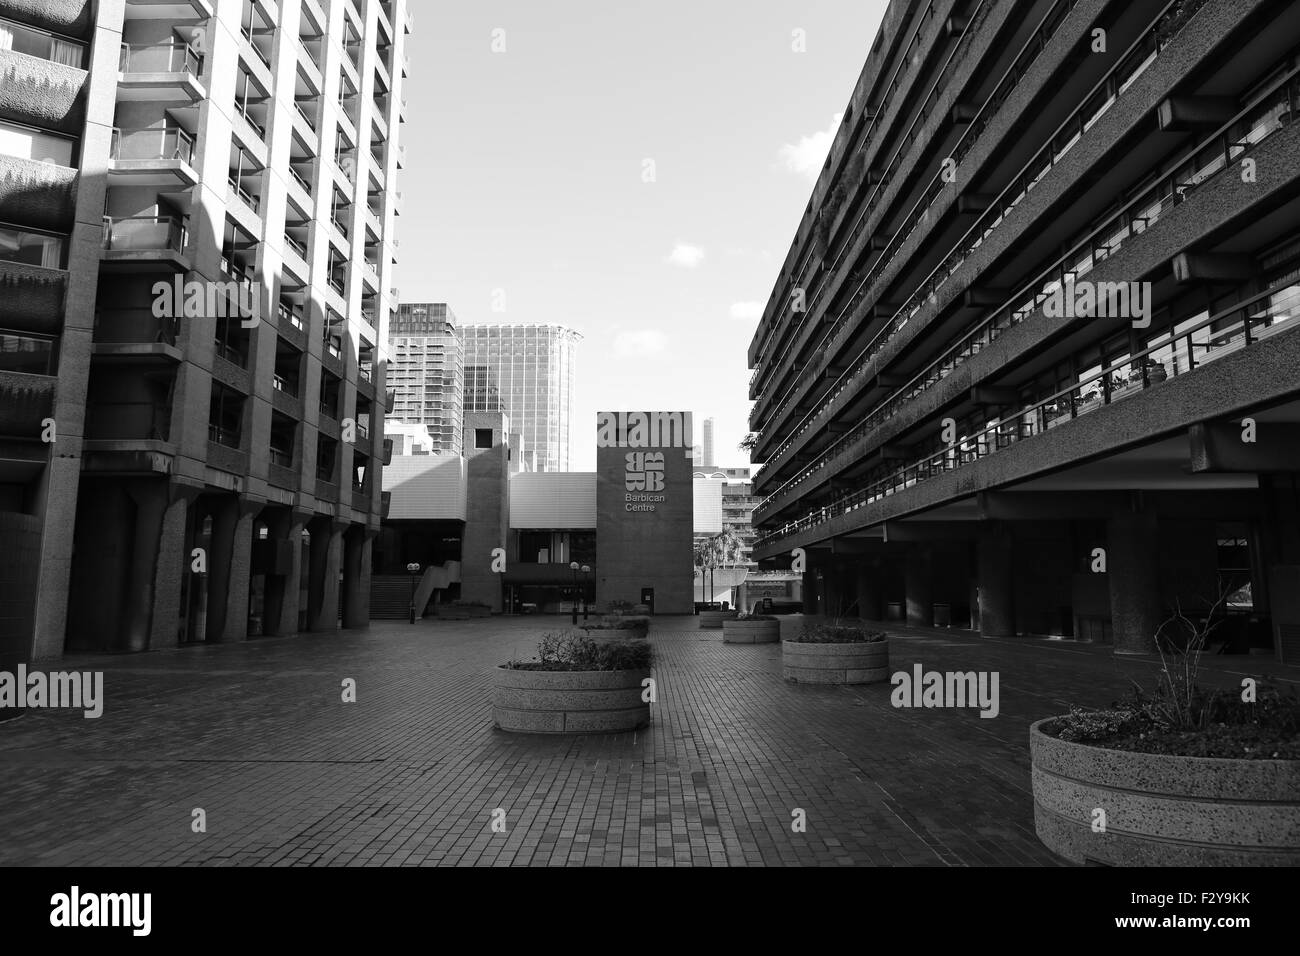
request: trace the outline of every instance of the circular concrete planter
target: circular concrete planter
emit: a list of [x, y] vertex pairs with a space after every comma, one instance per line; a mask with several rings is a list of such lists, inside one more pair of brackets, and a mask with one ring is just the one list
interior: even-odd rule
[[735, 619], [739, 612], [735, 610], [722, 611], [710, 610], [700, 611], [700, 620], [699, 627], [702, 629], [722, 629], [724, 621]]
[[[1052, 851], [1076, 863], [1090, 862], [1120, 866], [1251, 866], [1300, 864], [1300, 761], [1188, 757], [1127, 752], [1060, 740], [1041, 731], [1051, 718], [1032, 724], [1030, 738], [1035, 824], [1038, 837]], [[1105, 811], [1105, 832], [1092, 831], [1097, 809]]]
[[770, 621], [756, 620], [742, 620], [728, 619], [723, 621], [724, 643], [743, 644], [774, 643], [780, 641], [780, 622], [775, 620]]
[[782, 640], [782, 666], [785, 679], [805, 683], [840, 684], [863, 684], [881, 682], [888, 680], [888, 639], [879, 642], [838, 643], [801, 643]]
[[643, 682], [651, 673], [649, 669], [613, 671], [529, 671], [498, 666], [494, 671], [493, 716], [495, 726], [509, 732], [544, 734], [591, 734], [624, 732], [647, 726], [650, 722], [650, 704], [642, 700]]

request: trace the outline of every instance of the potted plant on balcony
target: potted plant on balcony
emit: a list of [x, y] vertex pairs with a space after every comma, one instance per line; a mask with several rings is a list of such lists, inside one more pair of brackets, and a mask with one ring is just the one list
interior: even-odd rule
[[[1205, 623], [1191, 621], [1179, 611], [1156, 633], [1161, 665], [1153, 696], [1136, 685], [1130, 698], [1103, 710], [1072, 709], [1068, 715], [1039, 720], [1029, 728], [1036, 832], [1047, 848], [1072, 861], [1120, 865], [1300, 865], [1300, 697], [1281, 694], [1267, 682], [1243, 681], [1242, 688], [1209, 691], [1199, 685], [1196, 671], [1214, 620], [1213, 609]], [[1175, 633], [1188, 636], [1185, 642], [1174, 642]]]
[[888, 680], [889, 646], [886, 632], [868, 629], [864, 622], [835, 620], [806, 626], [794, 639], [782, 641], [782, 665], [784, 679], [804, 683], [861, 684], [882, 682]]
[[723, 620], [723, 643], [749, 644], [774, 643], [780, 641], [780, 620], [773, 615], [742, 613], [731, 619]]
[[648, 642], [625, 640], [596, 641], [589, 635], [576, 632], [563, 632], [544, 635], [534, 659], [512, 661], [495, 668], [493, 686], [493, 726], [507, 732], [546, 734], [583, 733], [617, 733], [646, 727], [651, 719], [648, 686], [654, 655]]

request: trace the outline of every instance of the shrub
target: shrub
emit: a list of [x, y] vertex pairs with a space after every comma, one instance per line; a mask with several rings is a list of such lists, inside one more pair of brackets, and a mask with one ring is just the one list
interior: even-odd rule
[[779, 620], [776, 616], [757, 613], [745, 613], [743, 612], [738, 614], [735, 620], [740, 621], [751, 621], [755, 622], [762, 621], [768, 621], [775, 622]]
[[873, 643], [885, 641], [888, 635], [882, 631], [869, 630], [862, 624], [833, 622], [806, 626], [793, 640], [798, 643]]
[[1136, 682], [1128, 698], [1112, 703], [1111, 709], [1090, 711], [1075, 707], [1068, 714], [1044, 726], [1044, 731], [1066, 741], [1104, 746], [1111, 749], [1190, 756], [1244, 758], [1300, 758], [1300, 700], [1293, 691], [1285, 696], [1267, 680], [1258, 683], [1255, 701], [1242, 701], [1241, 690], [1207, 690], [1198, 683], [1198, 668], [1221, 598], [1203, 623], [1194, 622], [1179, 610], [1157, 630], [1156, 643], [1162, 666], [1150, 697]]
[[647, 637], [650, 625], [649, 617], [632, 616], [606, 615], [599, 623], [584, 625], [585, 630], [615, 630], [632, 632], [630, 636], [636, 638], [643, 638]]
[[505, 666], [511, 669], [542, 671], [596, 671], [641, 670], [651, 668], [653, 661], [653, 652], [649, 643], [633, 642], [597, 642], [588, 635], [570, 631], [546, 634], [538, 645], [538, 657], [525, 661], [510, 661]]

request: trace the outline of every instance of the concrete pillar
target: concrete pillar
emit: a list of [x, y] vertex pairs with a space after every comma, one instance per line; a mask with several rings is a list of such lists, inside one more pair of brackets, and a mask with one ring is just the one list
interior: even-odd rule
[[339, 572], [342, 561], [342, 537], [348, 523], [328, 518], [320, 518], [312, 523], [311, 532], [312, 538], [311, 543], [308, 630], [314, 632], [337, 630], [339, 609]]
[[1014, 599], [1013, 557], [1014, 545], [1010, 530], [1003, 525], [994, 525], [981, 534], [976, 544], [979, 629], [983, 637], [1002, 637], [1015, 636], [1017, 632]]
[[284, 509], [277, 509], [267, 522], [269, 537], [274, 549], [274, 563], [265, 576], [263, 616], [263, 635], [277, 636], [297, 633], [301, 572], [301, 536], [305, 517], [299, 513]]
[[1111, 606], [1111, 617], [1115, 655], [1154, 653], [1155, 648], [1155, 634], [1166, 616], [1161, 598], [1160, 583], [1158, 522], [1154, 514], [1142, 512], [1123, 512], [1108, 520], [1106, 557]]
[[360, 526], [355, 526], [344, 536], [344, 581], [343, 585], [345, 597], [343, 625], [347, 628], [367, 628], [370, 620], [370, 585], [373, 542], [377, 532]]
[[878, 621], [883, 619], [883, 583], [881, 571], [881, 560], [877, 558], [864, 558], [859, 561], [854, 571], [859, 616], [864, 619]]
[[823, 566], [822, 586], [823, 602], [823, 612], [827, 617], [837, 618], [845, 616], [847, 612], [849, 602], [846, 598], [841, 582], [843, 570], [839, 560], [828, 556]]
[[212, 503], [208, 509], [212, 520], [211, 539], [207, 556], [206, 623], [204, 630], [204, 640], [208, 642], [221, 642], [225, 633], [228, 610], [227, 597], [231, 579], [231, 568], [235, 545], [235, 537], [239, 516], [238, 497], [230, 495]]
[[151, 619], [150, 648], [176, 646], [181, 640], [181, 599], [184, 577], [190, 573], [191, 557], [187, 547], [187, 532], [189, 509], [200, 493], [201, 488], [171, 481], [167, 488], [168, 501], [162, 522], [155, 573], [153, 608]]
[[206, 640], [210, 642], [239, 642], [247, 639], [253, 521], [266, 502], [231, 495], [213, 509], [213, 528], [211, 552], [208, 556], [209, 571]]
[[914, 544], [908, 548], [905, 559], [905, 580], [906, 624], [913, 626], [933, 626], [933, 553], [930, 545]]
[[126, 570], [126, 599], [120, 637], [117, 647], [130, 652], [144, 651], [149, 648], [155, 599], [155, 570], [159, 555], [159, 543], [168, 501], [167, 485], [164, 480], [131, 482], [126, 490], [134, 505], [133, 541], [130, 565]]
[[803, 609], [804, 615], [813, 615], [824, 613], [819, 600], [819, 594], [816, 570], [811, 560], [807, 561], [803, 575], [801, 588]]

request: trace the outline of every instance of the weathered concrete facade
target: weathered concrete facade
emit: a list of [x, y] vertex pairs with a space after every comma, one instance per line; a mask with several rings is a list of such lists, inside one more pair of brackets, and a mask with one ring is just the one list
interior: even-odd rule
[[[44, 252], [39, 261], [0, 261], [0, 332], [19, 336], [25, 347], [0, 353], [0, 388], [33, 397], [18, 420], [0, 419], [0, 511], [5, 551], [39, 531], [34, 607], [1, 619], [0, 656], [42, 659], [76, 651], [130, 650], [367, 624], [371, 548], [380, 523], [387, 324], [393, 310], [393, 233], [408, 19], [405, 0], [290, 1], [273, 4], [196, 0], [163, 6], [138, 0], [43, 4], [0, 0], [0, 18], [25, 25], [21, 47], [0, 52], [0, 74], [7, 74], [0, 118], [30, 129], [45, 162], [3, 156], [7, 166], [45, 166], [46, 203], [0, 203], [0, 229], [13, 209], [30, 209]], [[9, 368], [12, 353], [48, 355], [44, 368]], [[70, 95], [21, 94], [40, 87]]]
[[1300, 660], [1300, 611], [1282, 596], [1300, 575], [1300, 530], [1276, 489], [1293, 487], [1300, 465], [1293, 448], [1300, 422], [1300, 284], [1300, 124], [1294, 123], [1300, 92], [1290, 52], [1300, 37], [1300, 11], [1287, 5], [1216, 0], [1161, 6], [1010, 1], [992, 4], [892, 4], [750, 349], [758, 493], [756, 556], [768, 567], [787, 567], [802, 548], [820, 611], [965, 627], [989, 636], [1052, 635], [1110, 643], [1118, 654], [1148, 653], [1176, 613], [1201, 621], [1216, 602], [1217, 635], [1235, 652], [1269, 652]]

